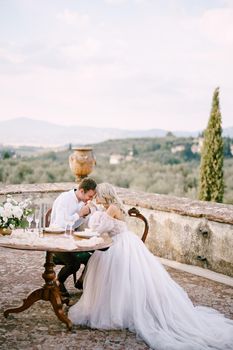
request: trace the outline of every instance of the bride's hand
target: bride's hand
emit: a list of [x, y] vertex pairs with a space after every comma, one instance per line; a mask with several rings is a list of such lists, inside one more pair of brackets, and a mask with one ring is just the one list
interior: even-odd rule
[[88, 205], [92, 214], [94, 213], [92, 212], [96, 212], [94, 211], [98, 210], [98, 206], [92, 201], [88, 201], [87, 205]]

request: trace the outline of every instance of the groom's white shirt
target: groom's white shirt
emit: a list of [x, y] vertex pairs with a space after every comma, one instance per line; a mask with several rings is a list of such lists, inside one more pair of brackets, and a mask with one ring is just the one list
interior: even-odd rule
[[71, 190], [66, 192], [61, 193], [56, 199], [53, 204], [51, 215], [51, 225], [55, 225], [60, 227], [64, 229], [66, 228], [66, 222], [65, 218], [69, 216], [75, 222], [73, 226], [73, 230], [74, 229], [78, 227], [86, 221], [86, 218], [80, 217], [78, 213], [85, 204], [83, 201], [79, 201], [75, 193], [74, 189]]

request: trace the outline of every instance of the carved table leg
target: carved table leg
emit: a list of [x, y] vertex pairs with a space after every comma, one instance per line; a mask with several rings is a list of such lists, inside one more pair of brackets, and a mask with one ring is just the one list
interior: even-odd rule
[[18, 313], [23, 311], [27, 309], [35, 302], [42, 299], [42, 289], [38, 289], [38, 290], [33, 291], [27, 298], [23, 300], [23, 305], [19, 307], [10, 309], [8, 309], [5, 311], [4, 312], [4, 316], [7, 317], [9, 313]]
[[57, 284], [55, 271], [54, 270], [54, 264], [52, 260], [52, 252], [46, 252], [46, 261], [44, 265], [45, 270], [42, 276], [45, 281], [45, 283], [43, 287], [32, 292], [27, 298], [23, 300], [23, 305], [19, 307], [5, 310], [4, 312], [4, 316], [7, 317], [9, 313], [18, 313], [27, 309], [36, 301], [41, 300], [50, 301], [53, 307], [55, 313], [60, 320], [68, 326], [66, 327], [70, 330], [72, 328], [72, 324], [68, 317], [64, 314], [63, 305], [59, 289]]
[[57, 316], [63, 323], [66, 323], [68, 329], [71, 330], [72, 328], [72, 323], [64, 313], [63, 308], [63, 306], [60, 295], [59, 295], [55, 293], [51, 293], [50, 297], [50, 301]]

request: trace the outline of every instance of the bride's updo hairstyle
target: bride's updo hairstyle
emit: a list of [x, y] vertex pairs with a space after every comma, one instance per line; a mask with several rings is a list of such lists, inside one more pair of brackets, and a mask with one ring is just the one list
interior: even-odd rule
[[99, 198], [105, 200], [106, 203], [109, 204], [114, 204], [119, 207], [122, 211], [124, 213], [126, 213], [124, 207], [123, 203], [117, 194], [115, 189], [114, 186], [108, 183], [101, 183], [99, 184], [98, 184], [96, 189], [97, 195]]

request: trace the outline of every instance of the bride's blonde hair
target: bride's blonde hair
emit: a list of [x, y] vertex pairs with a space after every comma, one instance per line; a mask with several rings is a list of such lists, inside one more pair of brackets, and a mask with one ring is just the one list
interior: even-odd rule
[[122, 212], [126, 214], [123, 203], [117, 194], [115, 189], [114, 186], [108, 183], [101, 183], [99, 184], [98, 184], [96, 189], [97, 195], [100, 199], [104, 199], [105, 200], [107, 204], [114, 204], [119, 207]]

